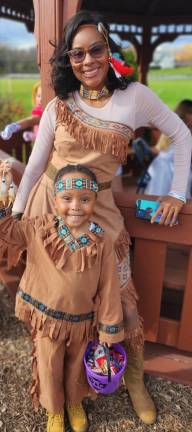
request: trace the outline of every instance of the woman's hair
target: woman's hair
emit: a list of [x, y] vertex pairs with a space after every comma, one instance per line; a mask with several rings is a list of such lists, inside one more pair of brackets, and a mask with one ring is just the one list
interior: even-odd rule
[[[66, 99], [70, 93], [80, 88], [80, 81], [75, 76], [71, 67], [68, 55], [65, 53], [72, 48], [73, 39], [81, 25], [88, 24], [93, 24], [97, 26], [99, 22], [103, 23], [108, 33], [109, 31], [108, 24], [104, 21], [101, 15], [85, 10], [81, 10], [70, 19], [65, 26], [62, 38], [58, 46], [55, 46], [55, 50], [53, 55], [50, 60], [52, 67], [52, 72], [51, 76], [52, 80], [52, 86], [54, 89], [56, 95], [61, 99]], [[106, 85], [110, 92], [116, 89], [126, 89], [129, 83], [135, 80], [133, 76], [117, 78], [111, 66], [109, 69]], [[109, 37], [108, 40], [111, 52], [119, 52], [120, 56], [123, 58], [121, 51], [117, 44]]]
[[97, 182], [97, 180], [96, 176], [93, 172], [92, 170], [85, 166], [80, 164], [74, 165], [69, 164], [59, 170], [56, 175], [54, 181], [54, 185], [65, 175], [69, 173], [76, 173], [78, 172], [83, 174], [87, 176], [93, 181]]
[[189, 113], [192, 113], [192, 100], [188, 99], [185, 99], [178, 103], [178, 104], [175, 109], [175, 111], [180, 118], [184, 121], [185, 121], [185, 115]]

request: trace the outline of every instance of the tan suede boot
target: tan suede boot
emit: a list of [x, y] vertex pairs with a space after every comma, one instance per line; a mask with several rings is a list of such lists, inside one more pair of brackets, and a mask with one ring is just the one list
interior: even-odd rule
[[66, 408], [68, 415], [70, 425], [73, 432], [86, 432], [88, 427], [88, 422], [86, 414], [82, 404], [80, 403], [72, 405], [66, 404]]
[[64, 421], [64, 413], [60, 413], [56, 414], [47, 412], [48, 419], [47, 424], [47, 432], [65, 432]]
[[126, 347], [128, 362], [127, 367], [125, 371], [124, 377], [126, 386], [128, 390], [134, 409], [139, 418], [146, 424], [153, 424], [156, 420], [156, 409], [154, 404], [144, 384], [143, 377], [143, 363], [144, 365], [143, 356], [143, 352], [133, 352], [130, 348]]

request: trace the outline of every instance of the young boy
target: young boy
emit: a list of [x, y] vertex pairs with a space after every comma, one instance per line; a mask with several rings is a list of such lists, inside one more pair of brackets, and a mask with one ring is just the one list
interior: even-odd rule
[[88, 342], [96, 337], [98, 331], [100, 343], [111, 343], [120, 341], [124, 338], [123, 319], [115, 257], [111, 240], [101, 227], [91, 220], [98, 189], [96, 177], [89, 169], [81, 165], [68, 165], [57, 172], [54, 185], [56, 216], [48, 215], [33, 219], [14, 220], [11, 216], [4, 217], [7, 210], [3, 209], [1, 213], [0, 230], [0, 246], [2, 255], [6, 255], [9, 267], [16, 264], [24, 250], [27, 250], [27, 262], [26, 269], [21, 281], [16, 301], [16, 316], [31, 326], [35, 346], [33, 362], [33, 375], [34, 379], [31, 392], [35, 406], [40, 402], [48, 412], [47, 432], [64, 432], [64, 404], [67, 411], [72, 430], [76, 432], [83, 432], [87, 430], [88, 424], [85, 412], [82, 405], [82, 399], [90, 393], [84, 370], [83, 359]]

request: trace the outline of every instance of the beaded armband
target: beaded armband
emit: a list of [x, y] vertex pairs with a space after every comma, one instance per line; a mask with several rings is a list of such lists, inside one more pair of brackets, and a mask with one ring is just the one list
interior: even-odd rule
[[120, 332], [124, 327], [124, 326], [123, 322], [120, 322], [120, 323], [112, 325], [107, 325], [100, 323], [99, 324], [99, 331], [101, 331], [108, 334], [116, 334]]

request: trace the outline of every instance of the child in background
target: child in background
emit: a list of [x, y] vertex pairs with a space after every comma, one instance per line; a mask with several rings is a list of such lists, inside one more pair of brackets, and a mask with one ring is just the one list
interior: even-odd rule
[[37, 137], [38, 127], [42, 115], [41, 94], [41, 83], [40, 81], [35, 84], [34, 85], [32, 89], [32, 104], [33, 108], [30, 116], [24, 119], [19, 120], [15, 123], [8, 124], [1, 133], [1, 138], [4, 140], [9, 140], [12, 136], [15, 133], [21, 130], [28, 129], [26, 128], [33, 127], [33, 131], [26, 131], [23, 133], [23, 137], [25, 141], [35, 141], [36, 135]]
[[[86, 380], [83, 362], [83, 358], [88, 342], [94, 339], [98, 331], [100, 343], [111, 343], [121, 341], [124, 337], [122, 309], [120, 297], [120, 292], [112, 241], [99, 225], [91, 220], [95, 201], [97, 197], [98, 186], [96, 178], [92, 171], [81, 165], [68, 165], [57, 172], [54, 185], [56, 216], [51, 214], [33, 219], [14, 220], [8, 213], [10, 208], [3, 207], [0, 214], [0, 248], [2, 256], [6, 254], [9, 267], [16, 265], [23, 251], [27, 249], [27, 262], [26, 269], [21, 281], [16, 301], [16, 316], [31, 326], [35, 345], [33, 364], [33, 374], [34, 380], [31, 391], [35, 407], [40, 403], [48, 412], [47, 432], [64, 432], [64, 403], [67, 410], [71, 427], [74, 432], [83, 432], [87, 430], [88, 424], [86, 415], [81, 402], [91, 391]], [[0, 170], [0, 180], [3, 175]]]

